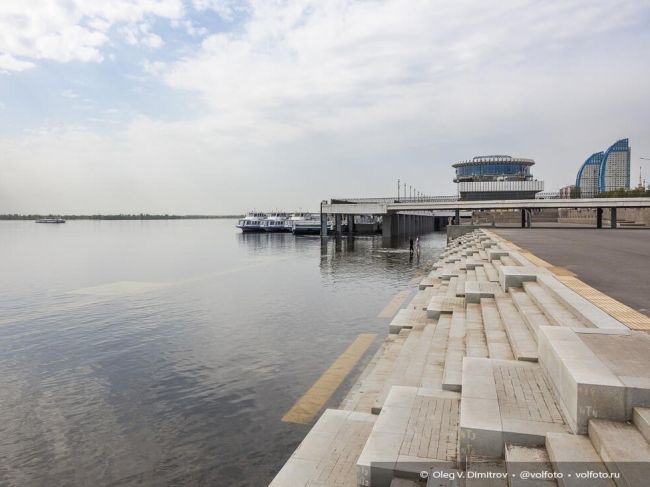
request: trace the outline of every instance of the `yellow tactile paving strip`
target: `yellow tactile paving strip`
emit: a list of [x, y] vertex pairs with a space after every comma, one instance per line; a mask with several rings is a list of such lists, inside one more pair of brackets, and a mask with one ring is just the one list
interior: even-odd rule
[[386, 306], [383, 310], [379, 313], [378, 318], [391, 318], [395, 315], [411, 292], [411, 290], [403, 290], [398, 293]]
[[650, 331], [650, 317], [643, 314], [590, 286], [579, 279], [570, 271], [562, 267], [556, 267], [531, 253], [517, 246], [506, 239], [491, 232], [489, 232], [491, 236], [519, 250], [521, 255], [536, 265], [546, 268], [553, 273], [558, 280], [577, 293], [631, 329]]
[[568, 276], [556, 275], [557, 279], [571, 289], [606, 312], [613, 317], [630, 328], [636, 330], [645, 330], [650, 331], [650, 317], [645, 315], [599, 291], [573, 276]]
[[360, 359], [375, 338], [377, 334], [360, 334], [350, 345], [283, 417], [282, 421], [286, 422], [306, 424], [311, 422], [317, 414], [323, 407], [345, 378]]

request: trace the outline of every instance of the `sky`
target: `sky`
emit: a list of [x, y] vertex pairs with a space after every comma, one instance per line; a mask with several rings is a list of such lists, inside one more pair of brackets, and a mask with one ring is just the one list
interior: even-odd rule
[[82, 0], [3, 0], [0, 4], [0, 213], [240, 213], [253, 209], [316, 210], [321, 200], [336, 197], [385, 197], [397, 194], [397, 178], [426, 195], [454, 195], [452, 162], [488, 153], [535, 158], [533, 173], [551, 191], [571, 183], [584, 159], [621, 138], [630, 138], [633, 182], [638, 182], [639, 165], [650, 182], [650, 137], [650, 1], [603, 0], [463, 0], [445, 1], [395, 0], [113, 0], [105, 3]]

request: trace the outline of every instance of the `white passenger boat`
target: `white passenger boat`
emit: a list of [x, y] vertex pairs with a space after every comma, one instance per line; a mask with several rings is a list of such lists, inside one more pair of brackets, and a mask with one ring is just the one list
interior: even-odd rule
[[66, 222], [67, 221], [62, 218], [53, 218], [49, 217], [51, 218], [42, 218], [35, 221], [37, 223], [52, 223], [57, 224]]
[[241, 229], [245, 233], [259, 232], [263, 232], [262, 222], [266, 220], [267, 216], [265, 213], [259, 212], [249, 212], [244, 218], [239, 220], [236, 227]]
[[300, 212], [294, 212], [285, 222], [285, 231], [289, 232], [293, 232], [293, 227], [295, 222], [307, 220], [312, 218], [312, 213], [307, 212], [298, 211]]
[[292, 224], [292, 231], [294, 235], [316, 235], [320, 234], [321, 228], [321, 222], [319, 214], [310, 214], [308, 218], [301, 219], [295, 220]]
[[260, 223], [264, 231], [269, 232], [283, 232], [287, 231], [285, 225], [285, 223], [289, 217], [289, 214], [284, 212], [274, 212], [269, 214], [267, 218]]

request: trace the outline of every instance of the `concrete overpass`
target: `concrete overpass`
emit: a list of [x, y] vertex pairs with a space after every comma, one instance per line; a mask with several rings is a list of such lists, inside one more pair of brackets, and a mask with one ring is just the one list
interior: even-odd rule
[[650, 208], [650, 197], [630, 198], [539, 199], [513, 200], [461, 201], [454, 197], [434, 197], [425, 199], [417, 198], [407, 199], [383, 198], [351, 199], [332, 199], [329, 203], [325, 200], [321, 204], [322, 235], [326, 235], [327, 215], [334, 215], [338, 226], [342, 215], [381, 215], [383, 219], [383, 235], [389, 237], [438, 229], [445, 224], [450, 211], [454, 213], [454, 224], [459, 224], [461, 212], [470, 212], [476, 210], [520, 210], [522, 217], [522, 227], [530, 226], [530, 214], [533, 209], [554, 208], [597, 208], [597, 228], [602, 228], [602, 215], [604, 207], [611, 210], [610, 228], [617, 228], [616, 209], [621, 208]]

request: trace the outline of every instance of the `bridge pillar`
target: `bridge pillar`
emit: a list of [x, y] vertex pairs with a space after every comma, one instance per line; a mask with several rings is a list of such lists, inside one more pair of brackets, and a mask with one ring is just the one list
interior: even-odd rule
[[613, 206], [610, 210], [610, 225], [612, 229], [616, 229], [617, 227], [617, 208]]
[[349, 214], [347, 215], [348, 227], [348, 234], [351, 236], [353, 234], [354, 228], [354, 216], [353, 214]]
[[454, 225], [460, 225], [460, 210], [458, 209], [455, 210]]
[[601, 229], [602, 227], [603, 212], [603, 208], [600, 208], [600, 207], [596, 209], [596, 228]]
[[397, 223], [397, 219], [393, 213], [382, 214], [382, 237], [389, 239], [395, 236], [395, 232], [397, 231], [396, 225]]
[[335, 217], [335, 232], [337, 236], [340, 236], [341, 235], [342, 215], [340, 214], [336, 214]]
[[521, 211], [521, 228], [525, 228], [526, 226], [526, 210], [522, 208]]
[[326, 237], [328, 233], [327, 222], [328, 218], [328, 214], [326, 213], [322, 213], [321, 211], [321, 236], [325, 236]]

